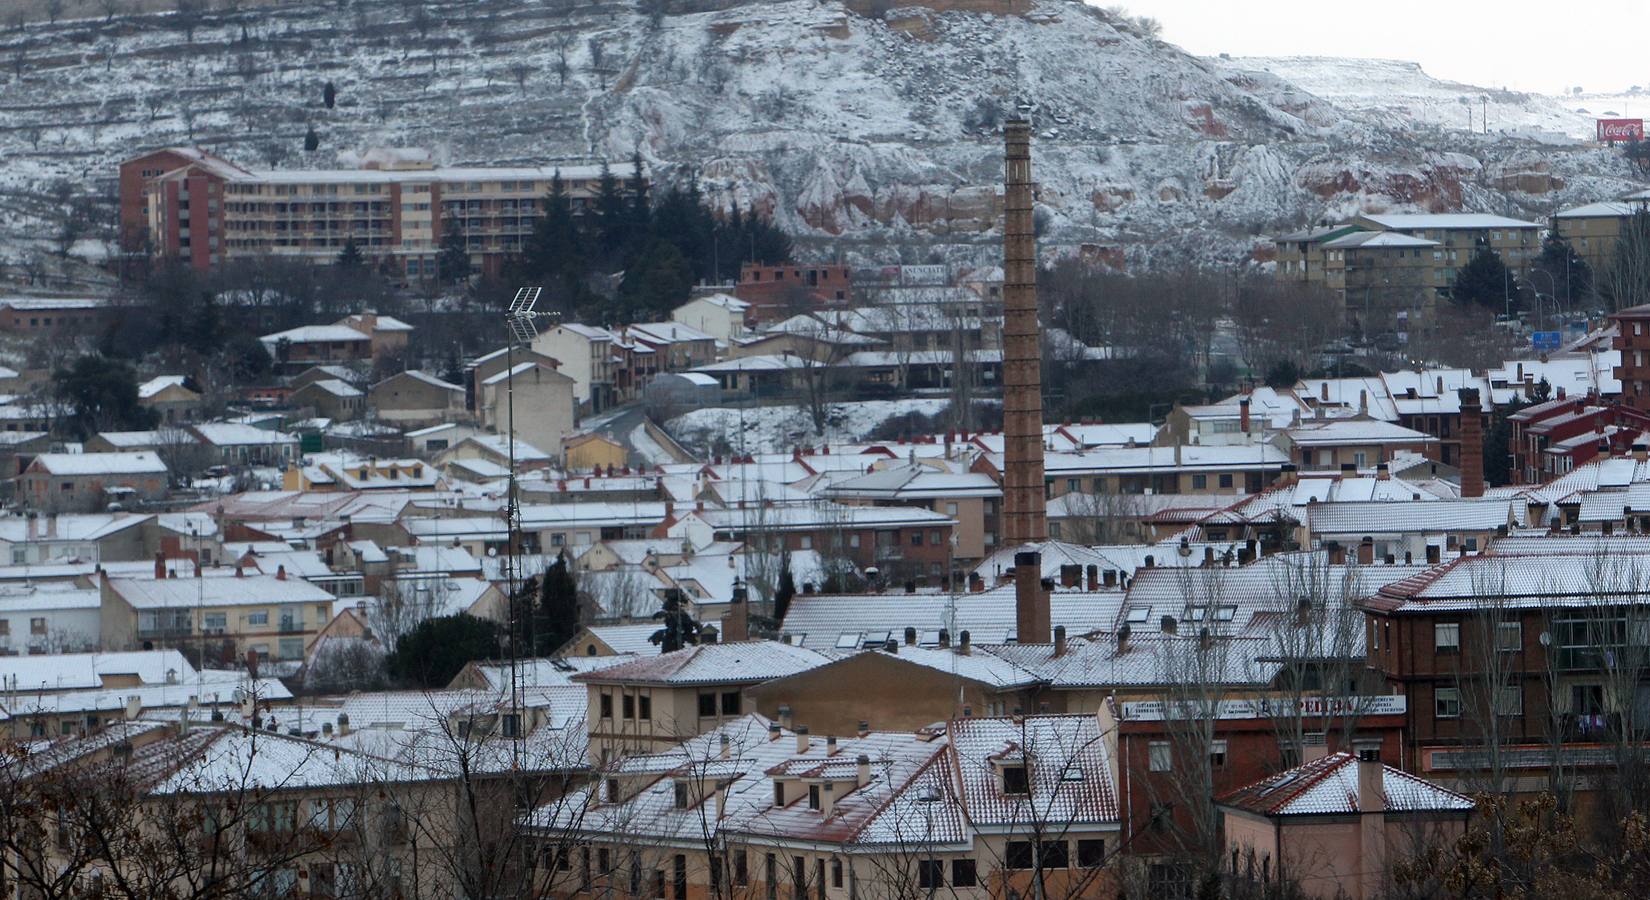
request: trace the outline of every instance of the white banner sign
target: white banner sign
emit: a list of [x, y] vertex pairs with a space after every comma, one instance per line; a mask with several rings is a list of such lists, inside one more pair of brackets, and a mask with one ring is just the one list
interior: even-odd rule
[[[1253, 719], [1283, 717], [1293, 715], [1312, 717], [1331, 717], [1401, 715], [1407, 711], [1407, 697], [1403, 695], [1372, 695], [1345, 697], [1308, 697], [1295, 702], [1284, 698], [1265, 698], [1254, 700], [1221, 700], [1213, 707], [1216, 719]], [[1124, 720], [1161, 721], [1168, 717], [1172, 705], [1166, 701], [1139, 701], [1123, 703]], [[1207, 705], [1188, 701], [1173, 704], [1178, 719], [1194, 719], [1206, 717], [1209, 713]]]

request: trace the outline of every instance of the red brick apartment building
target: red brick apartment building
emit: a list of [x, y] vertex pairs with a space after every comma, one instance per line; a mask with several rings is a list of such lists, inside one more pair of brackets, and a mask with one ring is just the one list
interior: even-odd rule
[[848, 307], [852, 300], [851, 279], [848, 267], [841, 265], [764, 265], [747, 263], [742, 266], [739, 280], [733, 292], [737, 298], [751, 305], [750, 316], [759, 321], [770, 321], [822, 307]]
[[1621, 359], [1613, 374], [1622, 381], [1622, 401], [1633, 409], [1650, 412], [1650, 305], [1642, 305], [1617, 311], [1609, 317], [1618, 325], [1618, 332], [1612, 347], [1620, 352]]
[[1533, 547], [1502, 541], [1485, 555], [1464, 556], [1385, 587], [1361, 602], [1367, 617], [1367, 664], [1387, 681], [1390, 690], [1407, 698], [1400, 765], [1406, 770], [1449, 787], [1473, 788], [1499, 763], [1506, 788], [1519, 792], [1547, 791], [1553, 771], [1590, 775], [1609, 762], [1601, 747], [1629, 725], [1640, 740], [1643, 728], [1622, 704], [1635, 704], [1650, 684], [1641, 635], [1650, 596], [1631, 572], [1647, 548], [1644, 538], [1546, 537]]
[[[389, 260], [410, 280], [434, 277], [444, 229], [456, 225], [463, 230], [474, 266], [495, 274], [505, 257], [518, 251], [532, 231], [553, 178], [559, 174], [575, 215], [583, 212], [597, 197], [601, 166], [452, 167], [420, 162], [371, 163], [359, 169], [305, 170], [250, 170], [197, 148], [167, 148], [122, 162], [119, 177], [121, 235], [124, 249], [189, 260], [196, 269], [206, 271], [231, 258], [270, 255], [331, 262], [351, 239], [368, 259]], [[619, 170], [613, 174], [623, 188], [632, 176]]]

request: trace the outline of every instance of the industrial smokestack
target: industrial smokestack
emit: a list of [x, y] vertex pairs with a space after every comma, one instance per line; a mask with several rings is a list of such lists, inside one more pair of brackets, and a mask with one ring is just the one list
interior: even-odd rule
[[1003, 541], [1009, 548], [1047, 540], [1040, 375], [1040, 352], [1036, 289], [1036, 248], [1030, 156], [1030, 124], [1020, 118], [1005, 123], [1004, 322], [1002, 328], [1003, 359], [1004, 435]]

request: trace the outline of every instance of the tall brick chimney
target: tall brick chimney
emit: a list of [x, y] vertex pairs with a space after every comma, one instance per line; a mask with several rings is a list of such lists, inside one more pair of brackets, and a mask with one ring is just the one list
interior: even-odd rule
[[1040, 351], [1036, 288], [1036, 248], [1030, 156], [1030, 123], [1014, 118], [1005, 124], [1004, 322], [1002, 327], [1004, 403], [1004, 473], [1002, 541], [1008, 547], [1047, 540], [1040, 373]]
[[1460, 469], [1461, 497], [1466, 498], [1483, 497], [1485, 488], [1483, 468], [1482, 411], [1478, 390], [1474, 388], [1463, 388], [1459, 390], [1460, 408]]

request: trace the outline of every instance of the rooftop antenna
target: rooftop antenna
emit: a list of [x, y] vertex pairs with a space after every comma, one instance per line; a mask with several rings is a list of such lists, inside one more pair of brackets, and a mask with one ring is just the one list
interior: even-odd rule
[[[506, 438], [508, 462], [506, 509], [507, 541], [503, 564], [512, 626], [519, 622], [517, 587], [517, 566], [521, 543], [521, 528], [515, 443], [513, 391], [515, 369], [514, 354], [517, 344], [529, 345], [539, 334], [535, 319], [543, 318], [559, 322], [558, 313], [535, 311], [542, 292], [541, 287], [523, 287], [518, 289], [507, 310], [505, 318], [508, 334], [506, 348], [507, 431]], [[511, 737], [513, 772], [520, 773], [525, 724], [522, 715], [523, 695], [519, 667], [520, 648], [516, 633], [508, 636], [510, 679], [510, 713], [515, 723]]]

